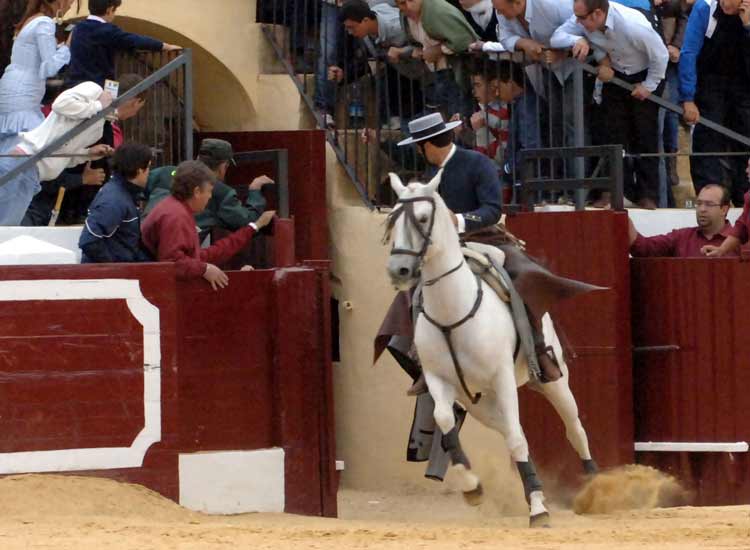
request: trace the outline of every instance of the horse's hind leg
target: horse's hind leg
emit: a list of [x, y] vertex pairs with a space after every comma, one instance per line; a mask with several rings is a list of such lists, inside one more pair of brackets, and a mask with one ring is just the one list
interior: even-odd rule
[[434, 415], [436, 423], [444, 435], [441, 442], [443, 448], [449, 455], [466, 502], [471, 505], [478, 505], [481, 501], [483, 490], [478, 478], [471, 469], [470, 463], [461, 446], [453, 410], [453, 406], [456, 396], [454, 387], [428, 372], [425, 372], [426, 379], [430, 393], [435, 403]]
[[564, 376], [561, 380], [540, 385], [540, 390], [554, 408], [563, 421], [566, 431], [566, 437], [581, 458], [584, 472], [589, 475], [597, 474], [598, 468], [596, 463], [592, 458], [589, 448], [587, 435], [579, 417], [577, 404], [568, 384], [568, 377]]

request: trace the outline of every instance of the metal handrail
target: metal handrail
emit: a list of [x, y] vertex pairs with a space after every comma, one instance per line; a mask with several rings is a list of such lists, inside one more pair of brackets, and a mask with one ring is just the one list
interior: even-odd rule
[[[726, 127], [704, 117], [700, 116], [696, 124], [700, 124], [742, 144], [750, 147], [750, 137], [744, 136]], [[661, 107], [676, 113], [681, 116], [684, 115], [684, 109], [678, 105], [667, 100], [662, 97], [655, 94], [647, 96], [647, 100], [657, 104]], [[628, 91], [632, 91], [636, 86], [616, 77], [614, 77], [606, 83], [614, 84]], [[597, 68], [588, 63], [582, 63], [583, 70], [594, 75], [598, 74]]]
[[[304, 86], [295, 76], [295, 72], [292, 66], [286, 58], [284, 53], [276, 42], [271, 25], [263, 25], [262, 30], [275, 53], [294, 83], [300, 95], [312, 114], [319, 128], [324, 128], [325, 124], [322, 118], [315, 110], [312, 100]], [[347, 161], [345, 153], [341, 149], [335, 141], [334, 136], [331, 132], [325, 131], [326, 138], [333, 149], [337, 157], [345, 171], [354, 184], [357, 191], [365, 205], [372, 211], [376, 208], [368, 196], [365, 187], [359, 180], [356, 173], [351, 167]]]
[[185, 150], [186, 158], [192, 158], [193, 154], [192, 137], [192, 53], [191, 49], [185, 49], [179, 56], [126, 92], [113, 101], [111, 105], [90, 118], [82, 122], [24, 161], [0, 177], [0, 187], [6, 184], [19, 174], [60, 148], [72, 139], [115, 111], [118, 106], [144, 92], [180, 68], [185, 66], [185, 98], [184, 109], [186, 122], [185, 127]]

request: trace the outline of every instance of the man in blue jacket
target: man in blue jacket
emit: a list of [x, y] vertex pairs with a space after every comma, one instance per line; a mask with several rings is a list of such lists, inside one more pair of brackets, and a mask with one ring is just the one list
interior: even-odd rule
[[[679, 82], [680, 98], [683, 103], [685, 121], [693, 125], [702, 117], [728, 127], [743, 135], [750, 135], [750, 0], [697, 0], [690, 15], [680, 56], [679, 69]], [[723, 181], [722, 162], [731, 166], [731, 198], [734, 205], [743, 205], [743, 194], [749, 189], [743, 171], [748, 157], [728, 157], [705, 156], [690, 158], [691, 174], [696, 194], [706, 185]], [[719, 134], [701, 125], [696, 125], [693, 134], [693, 152], [743, 151], [736, 144]]]
[[69, 68], [66, 74], [66, 87], [71, 87], [81, 82], [92, 81], [103, 87], [105, 79], [115, 80], [115, 52], [120, 51], [146, 50], [151, 51], [169, 51], [182, 49], [178, 46], [168, 44], [152, 38], [126, 32], [113, 24], [116, 10], [121, 6], [123, 0], [89, 0], [88, 5], [90, 14], [87, 19], [77, 24], [74, 29], [71, 41], [71, 59]]
[[139, 197], [146, 185], [153, 156], [152, 148], [139, 144], [124, 144], [115, 151], [113, 163], [114, 174], [110, 181], [100, 190], [92, 203], [79, 240], [79, 246], [82, 251], [82, 263], [142, 262], [150, 259], [141, 246]]

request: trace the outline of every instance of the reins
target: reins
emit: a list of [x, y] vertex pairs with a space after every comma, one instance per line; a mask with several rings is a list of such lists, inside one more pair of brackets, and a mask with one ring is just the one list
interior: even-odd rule
[[[398, 218], [403, 214], [414, 227], [423, 240], [422, 246], [419, 251], [393, 247], [390, 254], [395, 255], [400, 254], [418, 257], [420, 270], [428, 248], [431, 243], [431, 236], [435, 221], [436, 204], [434, 197], [414, 197], [398, 200], [396, 204], [402, 204], [401, 208], [393, 211], [389, 217], [388, 223], [390, 228], [394, 226]], [[481, 392], [472, 394], [466, 383], [464, 373], [457, 356], [451, 337], [452, 332], [473, 318], [480, 308], [483, 298], [482, 282], [481, 277], [476, 274], [477, 290], [476, 298], [470, 312], [460, 320], [450, 325], [442, 325], [436, 321], [425, 311], [423, 303], [423, 295], [420, 293], [417, 311], [423, 315], [427, 321], [440, 330], [446, 341], [456, 374], [464, 392], [472, 404], [477, 404], [482, 396]], [[432, 205], [432, 210], [427, 231], [423, 231], [421, 226], [414, 213], [414, 204], [424, 200]], [[458, 271], [466, 263], [463, 257], [459, 264], [442, 275], [424, 282], [422, 286], [433, 286], [444, 278]]]

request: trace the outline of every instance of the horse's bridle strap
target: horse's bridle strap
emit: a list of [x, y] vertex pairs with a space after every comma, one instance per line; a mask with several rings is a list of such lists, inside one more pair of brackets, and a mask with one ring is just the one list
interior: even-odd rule
[[[431, 236], [435, 220], [435, 208], [436, 206], [434, 197], [411, 197], [413, 198], [399, 199], [395, 205], [402, 204], [401, 208], [393, 211], [391, 214], [393, 224], [400, 215], [405, 214], [407, 219], [414, 227], [423, 240], [422, 248], [418, 251], [393, 247], [390, 253], [392, 255], [410, 255], [418, 258], [423, 259], [431, 242]], [[423, 201], [432, 204], [432, 210], [427, 231], [423, 231], [421, 226], [414, 213], [414, 204]]]
[[464, 264], [465, 260], [462, 258], [461, 262], [458, 265], [447, 272], [433, 279], [428, 280], [423, 283], [423, 286], [432, 286], [444, 278], [458, 271]]
[[[480, 392], [472, 394], [465, 381], [464, 373], [457, 356], [451, 338], [452, 331], [466, 323], [476, 315], [482, 303], [483, 297], [482, 281], [480, 275], [476, 274], [477, 288], [477, 295], [473, 306], [470, 312], [460, 320], [450, 325], [443, 326], [428, 315], [423, 306], [423, 296], [420, 294], [420, 302], [418, 308], [425, 319], [442, 332], [446, 340], [454, 367], [455, 371], [463, 390], [471, 402], [476, 405], [483, 395]], [[459, 268], [463, 265], [463, 261], [458, 267]]]

